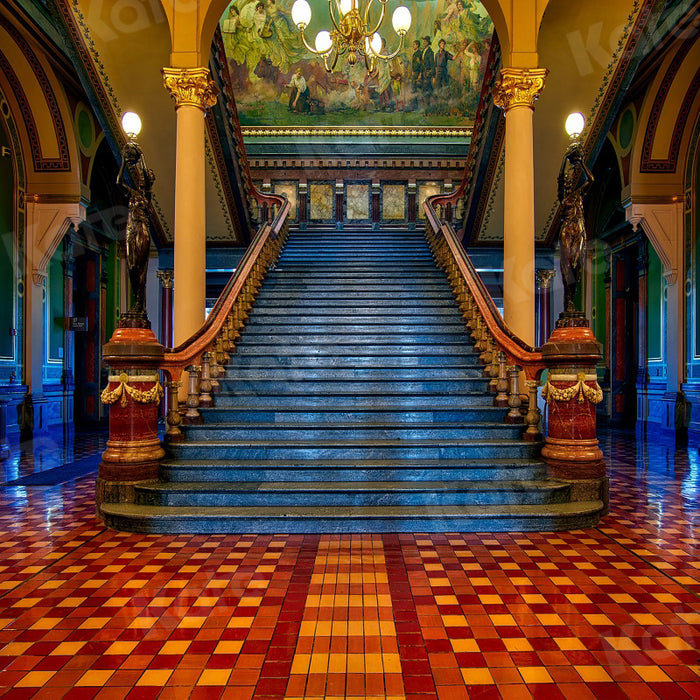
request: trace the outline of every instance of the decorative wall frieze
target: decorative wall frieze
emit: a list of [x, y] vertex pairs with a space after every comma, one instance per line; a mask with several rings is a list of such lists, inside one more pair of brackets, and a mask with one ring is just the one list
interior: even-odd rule
[[187, 106], [196, 107], [204, 111], [216, 104], [218, 91], [212, 79], [208, 68], [183, 68], [163, 67], [162, 72], [165, 87], [176, 102], [176, 107]]
[[405, 138], [447, 137], [472, 138], [472, 126], [458, 127], [440, 127], [376, 126], [372, 127], [356, 126], [339, 127], [335, 126], [293, 127], [244, 126], [240, 128], [244, 137], [339, 137], [376, 137]]
[[535, 103], [544, 87], [548, 70], [544, 68], [502, 68], [501, 76], [494, 85], [493, 97], [495, 105], [507, 112], [512, 108], [522, 106], [533, 108]]

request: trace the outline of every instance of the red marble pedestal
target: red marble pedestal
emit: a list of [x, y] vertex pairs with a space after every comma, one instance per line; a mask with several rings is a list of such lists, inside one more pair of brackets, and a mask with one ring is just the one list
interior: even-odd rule
[[596, 366], [602, 355], [602, 346], [596, 340], [589, 327], [557, 327], [541, 350], [548, 369], [547, 383], [541, 392], [548, 405], [547, 435], [541, 455], [547, 464], [550, 477], [571, 483], [572, 501], [604, 500], [607, 512], [608, 485], [602, 453], [598, 446], [596, 431], [596, 404], [602, 400], [602, 393], [597, 383]]
[[99, 467], [96, 489], [96, 497], [98, 516], [101, 503], [121, 503], [134, 501], [134, 487], [136, 483], [157, 478], [159, 463], [164, 454], [157, 432], [158, 409], [163, 393], [157, 369], [162, 362], [164, 349], [150, 329], [140, 328], [118, 328], [104, 348], [104, 358], [110, 369], [109, 383], [102, 395], [102, 401], [110, 406], [109, 425], [109, 439]]

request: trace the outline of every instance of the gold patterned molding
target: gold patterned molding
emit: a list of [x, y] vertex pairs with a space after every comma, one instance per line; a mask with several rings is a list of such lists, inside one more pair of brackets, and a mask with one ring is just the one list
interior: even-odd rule
[[501, 76], [496, 82], [493, 89], [493, 98], [496, 106], [507, 112], [511, 108], [521, 106], [534, 108], [534, 104], [544, 87], [548, 70], [543, 68], [502, 68]]
[[242, 126], [241, 130], [244, 137], [321, 137], [354, 136], [375, 137], [379, 136], [395, 138], [442, 137], [461, 137], [472, 138], [472, 126], [458, 127], [398, 127], [378, 126], [374, 127], [352, 126], [341, 127], [329, 126], [303, 127], [280, 127]]
[[162, 72], [165, 87], [176, 102], [176, 107], [187, 106], [196, 107], [204, 111], [216, 104], [218, 91], [212, 79], [208, 68], [183, 68], [163, 67]]

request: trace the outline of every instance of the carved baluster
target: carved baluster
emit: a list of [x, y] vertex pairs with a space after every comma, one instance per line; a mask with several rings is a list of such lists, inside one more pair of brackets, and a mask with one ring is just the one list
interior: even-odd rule
[[201, 366], [197, 365], [191, 365], [186, 368], [188, 375], [188, 393], [186, 403], [186, 409], [183, 421], [186, 424], [192, 424], [201, 423], [202, 419], [198, 410], [199, 404], [199, 389]]
[[202, 356], [202, 365], [201, 378], [199, 388], [200, 389], [199, 404], [202, 407], [209, 407], [213, 405], [213, 399], [211, 395], [212, 385], [210, 373], [210, 368], [211, 354], [208, 352], [204, 352]]
[[221, 372], [221, 368], [216, 360], [216, 351], [212, 347], [209, 354], [210, 356], [210, 369], [211, 393], [217, 393], [221, 391], [221, 386], [218, 380]]
[[228, 329], [229, 339], [232, 344], [232, 351], [235, 352], [236, 351], [235, 344], [238, 339], [240, 339], [241, 335], [235, 322], [235, 317], [233, 312], [230, 312], [227, 318]]
[[488, 375], [490, 379], [488, 387], [488, 391], [496, 395], [498, 387], [499, 365], [499, 353], [496, 349], [495, 343], [493, 339], [489, 339], [490, 347], [490, 363], [488, 366]]
[[217, 378], [226, 378], [225, 358], [225, 354], [223, 350], [223, 340], [220, 333], [216, 338], [214, 344], [214, 352], [218, 369]]
[[469, 318], [467, 321], [466, 326], [468, 330], [473, 332], [476, 327], [479, 314], [473, 297], [470, 297], [469, 302]]
[[167, 410], [166, 419], [167, 427], [165, 437], [167, 441], [172, 443], [183, 441], [183, 436], [179, 428], [182, 418], [179, 411], [178, 390], [181, 385], [180, 381], [171, 380], [166, 382], [167, 398]]
[[523, 422], [523, 417], [520, 411], [521, 402], [518, 385], [520, 372], [518, 366], [512, 366], [508, 368], [508, 372], [510, 383], [510, 392], [508, 398], [508, 405], [510, 409], [506, 415], [505, 422], [512, 424], [518, 424]]
[[526, 383], [528, 390], [528, 410], [525, 418], [525, 422], [528, 427], [523, 436], [525, 440], [531, 441], [535, 442], [541, 440], [542, 435], [539, 429], [540, 417], [540, 411], [537, 402], [537, 392], [538, 382], [534, 380], [527, 380]]
[[493, 350], [493, 343], [492, 338], [488, 330], [484, 329], [485, 338], [484, 342], [485, 347], [478, 359], [485, 365], [483, 372], [484, 377], [490, 377], [490, 368], [492, 360]]
[[506, 367], [507, 360], [505, 352], [498, 352], [498, 375], [496, 389], [497, 387], [497, 394], [494, 400], [494, 406], [500, 407], [504, 407], [508, 406], [508, 392], [507, 365]]

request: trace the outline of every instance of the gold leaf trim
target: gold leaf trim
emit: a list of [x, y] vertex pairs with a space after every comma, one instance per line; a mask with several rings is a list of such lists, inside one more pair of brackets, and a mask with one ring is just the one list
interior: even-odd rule
[[127, 396], [138, 403], [145, 404], [154, 403], [158, 406], [164, 394], [163, 388], [158, 381], [147, 391], [143, 391], [129, 385], [128, 382], [130, 378], [127, 374], [123, 373], [118, 378], [119, 384], [116, 388], [110, 391], [109, 386], [106, 387], [101, 394], [101, 403], [108, 405], [112, 405], [118, 401], [123, 408], [127, 406]]
[[576, 397], [579, 404], [581, 404], [586, 400], [595, 405], [603, 401], [603, 392], [596, 380], [594, 388], [585, 383], [586, 377], [585, 373], [582, 372], [577, 375], [577, 383], [571, 386], [563, 388], [558, 388], [552, 385], [549, 379], [542, 389], [541, 394], [542, 398], [549, 404], [553, 401], [562, 402], [567, 402]]

